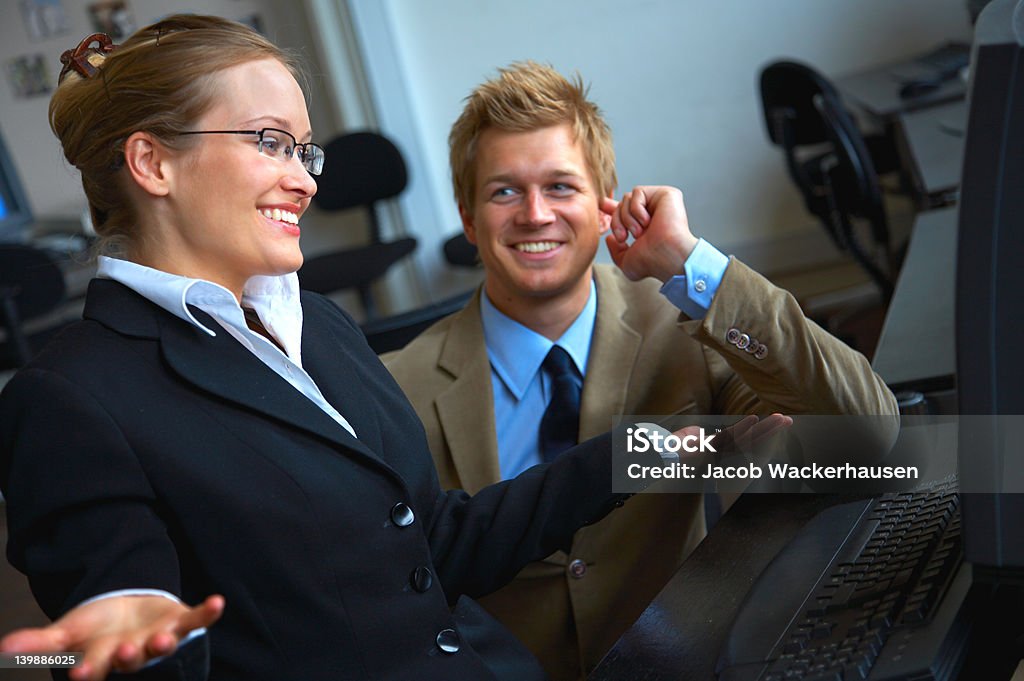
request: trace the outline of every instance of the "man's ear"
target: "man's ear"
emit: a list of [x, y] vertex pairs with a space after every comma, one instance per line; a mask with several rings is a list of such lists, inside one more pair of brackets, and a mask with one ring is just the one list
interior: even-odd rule
[[168, 149], [149, 133], [137, 131], [126, 140], [124, 150], [125, 164], [133, 181], [146, 192], [154, 196], [165, 196], [169, 193], [172, 174], [169, 165], [170, 155]]
[[[607, 212], [599, 207], [599, 234], [604, 234], [611, 230], [612, 217], [612, 213]], [[613, 199], [614, 190], [609, 189], [606, 199]], [[603, 202], [604, 198], [599, 201]]]
[[458, 208], [460, 217], [465, 235], [470, 244], [476, 245], [476, 232], [472, 214], [460, 201]]

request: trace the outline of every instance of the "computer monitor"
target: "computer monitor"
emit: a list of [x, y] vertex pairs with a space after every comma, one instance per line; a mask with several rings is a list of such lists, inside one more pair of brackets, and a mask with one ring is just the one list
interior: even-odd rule
[[959, 208], [956, 321], [958, 399], [961, 425], [959, 432], [960, 479], [966, 558], [972, 563], [976, 580], [1024, 581], [1024, 493], [976, 493], [1007, 488], [1006, 480], [1020, 474], [1024, 436], [1019, 426], [1024, 414], [1024, 363], [1021, 356], [1021, 341], [1024, 337], [1024, 0], [992, 0], [978, 17], [972, 49], [968, 121]]
[[33, 219], [27, 198], [16, 171], [12, 158], [8, 153], [7, 148], [0, 134], [0, 241], [23, 241]]

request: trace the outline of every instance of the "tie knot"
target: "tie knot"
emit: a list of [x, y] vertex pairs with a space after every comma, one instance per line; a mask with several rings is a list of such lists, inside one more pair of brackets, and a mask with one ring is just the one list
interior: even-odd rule
[[557, 345], [553, 345], [544, 360], [542, 366], [552, 377], [557, 378], [566, 375], [572, 375], [574, 366], [572, 359], [566, 350]]

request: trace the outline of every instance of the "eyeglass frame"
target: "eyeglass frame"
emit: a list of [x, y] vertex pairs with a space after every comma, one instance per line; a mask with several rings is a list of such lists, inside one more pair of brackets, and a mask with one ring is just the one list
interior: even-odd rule
[[[286, 158], [278, 159], [284, 162], [291, 159], [298, 152], [300, 162], [310, 175], [318, 176], [322, 173], [323, 165], [326, 155], [324, 148], [318, 144], [311, 142], [299, 143], [292, 133], [278, 128], [267, 127], [257, 130], [217, 130], [189, 131], [178, 133], [180, 135], [224, 134], [243, 135], [258, 135], [258, 151], [263, 155], [264, 134], [269, 131], [285, 135], [293, 140], [292, 151]], [[316, 171], [306, 165], [306, 150], [311, 147], [319, 149], [321, 161], [320, 166]]]

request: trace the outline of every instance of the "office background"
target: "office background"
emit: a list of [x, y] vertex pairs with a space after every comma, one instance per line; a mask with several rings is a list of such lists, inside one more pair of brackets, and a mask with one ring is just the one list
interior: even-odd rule
[[[614, 129], [622, 190], [638, 183], [668, 183], [683, 187], [693, 229], [767, 273], [837, 256], [817, 223], [804, 210], [776, 149], [767, 142], [755, 82], [761, 66], [783, 56], [806, 61], [833, 78], [921, 52], [946, 40], [970, 40], [970, 27], [964, 0], [781, 0], [769, 4], [752, 0], [647, 0], [629, 3], [612, 0], [523, 0], [514, 3], [485, 0], [309, 0], [293, 3], [264, 0], [124, 0], [137, 27], [174, 11], [210, 12], [237, 19], [258, 15], [267, 36], [303, 55], [311, 74], [310, 113], [318, 141], [350, 129], [377, 128], [397, 142], [410, 166], [410, 186], [385, 215], [385, 232], [415, 235], [421, 241], [417, 252], [379, 287], [386, 312], [415, 307], [471, 285], [479, 275], [449, 270], [441, 257], [440, 243], [459, 228], [458, 216], [450, 194], [446, 147], [447, 132], [470, 88], [510, 61], [528, 58], [550, 63], [565, 73], [581, 72]], [[86, 206], [75, 174], [68, 168], [46, 123], [47, 95], [17, 98], [7, 82], [0, 98], [0, 128], [14, 157], [36, 218], [77, 220]], [[33, 40], [20, 16], [23, 0], [3, 0], [0, 58], [6, 66], [21, 56], [42, 54], [52, 81], [59, 70], [58, 55], [91, 30], [88, 0], [49, 0], [64, 9], [67, 31]], [[303, 220], [303, 246], [308, 256], [366, 238], [360, 215], [323, 215], [312, 209]]]

